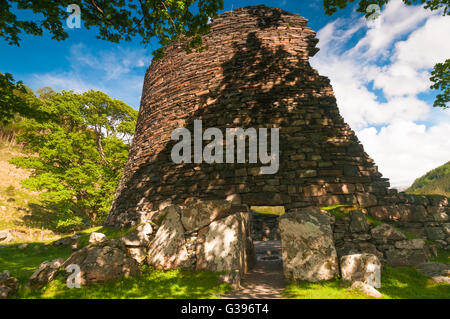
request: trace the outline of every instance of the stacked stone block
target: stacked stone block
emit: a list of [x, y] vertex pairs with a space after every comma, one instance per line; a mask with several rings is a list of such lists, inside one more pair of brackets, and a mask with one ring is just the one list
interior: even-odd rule
[[[243, 8], [222, 14], [211, 22], [211, 31], [203, 39], [208, 49], [187, 54], [180, 43], [174, 43], [166, 48], [166, 54], [162, 59], [153, 61], [146, 73], [136, 131], [127, 164], [106, 224], [117, 227], [128, 227], [144, 221], [154, 220], [162, 208], [170, 204], [182, 204], [191, 196], [203, 199], [224, 199], [230, 195], [239, 195], [244, 205], [283, 205], [287, 210], [310, 206], [323, 206], [341, 203], [355, 203], [366, 207], [377, 205], [379, 199], [386, 195], [389, 182], [381, 176], [372, 160], [364, 151], [356, 136], [340, 115], [329, 79], [321, 75], [309, 65], [308, 59], [317, 52], [315, 32], [308, 28], [306, 19], [282, 10], [257, 6]], [[277, 174], [262, 175], [260, 171], [261, 163], [225, 163], [221, 164], [193, 163], [174, 164], [170, 155], [175, 142], [170, 139], [175, 128], [187, 128], [193, 133], [193, 120], [203, 120], [203, 128], [216, 127], [225, 133], [225, 128], [280, 128], [280, 165]]]

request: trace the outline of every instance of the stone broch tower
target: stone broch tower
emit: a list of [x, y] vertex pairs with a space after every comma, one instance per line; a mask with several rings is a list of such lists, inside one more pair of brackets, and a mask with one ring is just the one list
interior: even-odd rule
[[[340, 115], [329, 79], [320, 75], [310, 65], [308, 59], [318, 51], [315, 32], [307, 27], [307, 20], [295, 14], [262, 6], [237, 9], [220, 15], [211, 22], [211, 32], [203, 37], [208, 49], [187, 54], [177, 42], [169, 46], [163, 58], [152, 62], [146, 73], [136, 131], [127, 164], [106, 224], [119, 227], [132, 226], [142, 221], [154, 219], [158, 210], [169, 203], [182, 204], [187, 198], [224, 199], [230, 196], [237, 196], [243, 205], [284, 205], [286, 210], [313, 205], [323, 206], [339, 203], [358, 203], [364, 207], [376, 205], [378, 198], [383, 197], [389, 184], [378, 171], [372, 160], [364, 151], [355, 134]], [[193, 132], [193, 120], [203, 120], [203, 128], [216, 127], [225, 132], [225, 128], [263, 128], [280, 127], [280, 164], [278, 173], [271, 175], [261, 175], [258, 170], [263, 164], [209, 164], [205, 163], [173, 164], [170, 155], [175, 141], [170, 141], [173, 129], [185, 127]]]

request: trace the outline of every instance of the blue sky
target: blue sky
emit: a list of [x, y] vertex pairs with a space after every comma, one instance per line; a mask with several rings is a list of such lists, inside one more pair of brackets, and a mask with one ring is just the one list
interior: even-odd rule
[[[309, 61], [321, 74], [330, 77], [341, 113], [346, 121], [353, 128], [363, 144], [367, 153], [374, 158], [384, 176], [389, 177], [393, 186], [402, 187], [411, 184], [413, 180], [429, 170], [450, 160], [450, 112], [431, 107], [435, 94], [429, 90], [429, 71], [436, 62], [441, 62], [450, 57], [450, 17], [415, 6], [406, 6], [399, 0], [391, 0], [375, 22], [369, 22], [351, 6], [329, 17], [323, 13], [322, 0], [302, 1], [279, 0], [275, 1], [225, 1], [224, 11], [250, 5], [264, 4], [299, 14], [309, 20], [308, 26], [317, 32], [319, 53]], [[96, 31], [82, 28], [68, 29], [69, 39], [62, 42], [51, 40], [49, 36], [37, 37], [23, 35], [20, 47], [11, 46], [0, 40], [0, 72], [8, 72], [34, 89], [49, 86], [58, 91], [71, 89], [80, 92], [90, 89], [101, 90], [113, 97], [120, 99], [138, 109], [145, 71], [151, 62], [152, 46], [144, 47], [139, 40], [117, 44], [95, 39]], [[153, 41], [153, 49], [157, 48], [157, 42]]]

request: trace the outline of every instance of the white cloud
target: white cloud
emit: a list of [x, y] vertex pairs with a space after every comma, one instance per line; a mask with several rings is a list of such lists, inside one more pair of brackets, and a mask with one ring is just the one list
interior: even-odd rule
[[113, 97], [124, 101], [135, 108], [139, 107], [141, 93], [145, 70], [145, 66], [150, 65], [150, 59], [146, 54], [145, 50], [132, 50], [119, 47], [113, 50], [105, 51], [94, 51], [82, 44], [71, 45], [69, 56], [67, 58], [69, 62], [68, 66], [68, 70], [60, 71], [54, 71], [46, 73], [34, 74], [27, 80], [27, 84], [36, 89], [41, 87], [48, 86], [52, 87], [55, 91], [66, 90], [73, 90], [78, 93], [84, 92], [90, 89], [103, 91]]
[[358, 136], [364, 146], [367, 153], [371, 154], [373, 158], [378, 165], [381, 172], [390, 179], [392, 186], [403, 186], [410, 185], [414, 179], [424, 174], [430, 170], [447, 162], [450, 158], [450, 139], [448, 138], [450, 131], [450, 123], [445, 123], [427, 128], [425, 125], [419, 125], [413, 122], [401, 120], [393, 124], [382, 128], [379, 132], [373, 127], [366, 128], [358, 132]]
[[450, 42], [445, 40], [450, 32], [450, 18], [441, 16], [439, 12], [432, 12], [419, 6], [406, 6], [399, 0], [391, 0], [375, 25], [368, 26], [363, 18], [351, 24], [351, 20], [339, 19], [328, 24], [318, 32], [320, 51], [310, 62], [322, 74], [330, 78], [342, 116], [356, 132], [369, 155], [373, 157], [384, 176], [390, 178], [392, 186], [408, 186], [417, 178], [431, 169], [450, 160], [450, 115], [448, 111], [433, 108], [431, 100], [423, 100], [419, 94], [430, 92], [429, 71], [436, 62], [443, 61], [450, 56]]

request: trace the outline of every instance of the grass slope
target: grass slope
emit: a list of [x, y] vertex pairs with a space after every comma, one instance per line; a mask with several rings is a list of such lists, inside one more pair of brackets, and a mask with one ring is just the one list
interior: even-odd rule
[[417, 178], [411, 186], [405, 191], [406, 193], [415, 194], [427, 195], [434, 194], [450, 197], [450, 161], [428, 172], [421, 177]]

